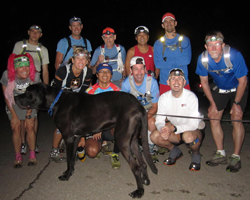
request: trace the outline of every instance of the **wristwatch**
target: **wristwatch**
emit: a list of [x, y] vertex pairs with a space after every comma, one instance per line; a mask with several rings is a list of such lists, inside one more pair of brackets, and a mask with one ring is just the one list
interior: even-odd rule
[[240, 101], [237, 102], [235, 101], [232, 103], [236, 103], [234, 104], [239, 105], [240, 103]]
[[31, 119], [31, 115], [27, 115], [26, 118], [27, 119]]
[[177, 130], [176, 126], [174, 126], [174, 130], [173, 131], [174, 133], [178, 131]]

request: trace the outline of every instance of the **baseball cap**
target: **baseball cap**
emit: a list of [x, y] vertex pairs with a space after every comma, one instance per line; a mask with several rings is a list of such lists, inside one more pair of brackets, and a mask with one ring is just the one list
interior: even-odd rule
[[175, 16], [171, 13], [167, 12], [169, 13], [165, 13], [162, 18], [162, 22], [164, 22], [165, 19], [169, 17], [173, 19], [174, 20], [176, 20]]
[[38, 30], [42, 33], [42, 30], [40, 26], [36, 25], [32, 25], [29, 29], [29, 30], [33, 29]]
[[80, 22], [78, 23], [82, 24], [81, 18], [75, 17], [75, 16], [69, 20], [69, 22], [70, 26], [73, 22]]
[[112, 35], [110, 34], [114, 35], [115, 33], [114, 29], [113, 29], [109, 27], [108, 27], [104, 29], [102, 33], [102, 35]]
[[149, 29], [147, 27], [143, 26], [139, 26], [135, 29], [134, 34], [136, 35], [142, 32], [148, 34], [149, 34]]
[[107, 69], [111, 71], [111, 74], [113, 74], [113, 72], [112, 68], [109, 64], [105, 63], [102, 63], [98, 65], [96, 73], [97, 71], [97, 73], [102, 69]]
[[143, 57], [136, 56], [132, 58], [130, 62], [130, 66], [132, 67], [132, 66], [137, 64], [141, 64], [145, 65], [145, 62]]
[[183, 71], [184, 70], [182, 70], [178, 68], [173, 68], [175, 69], [170, 70], [169, 74], [168, 79], [172, 76], [182, 76], [184, 79], [185, 81], [185, 75]]

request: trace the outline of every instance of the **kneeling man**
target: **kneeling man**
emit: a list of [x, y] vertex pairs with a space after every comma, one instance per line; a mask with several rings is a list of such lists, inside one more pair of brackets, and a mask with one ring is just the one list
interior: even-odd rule
[[200, 145], [202, 140], [202, 135], [198, 128], [200, 119], [174, 117], [168, 116], [167, 119], [165, 115], [187, 116], [198, 117], [200, 116], [198, 109], [198, 99], [194, 93], [184, 88], [186, 82], [184, 72], [180, 69], [172, 69], [169, 74], [168, 78], [167, 83], [170, 86], [171, 90], [161, 95], [158, 102], [158, 107], [155, 124], [157, 129], [151, 133], [151, 138], [152, 142], [161, 147], [164, 147], [170, 150], [169, 158], [164, 161], [164, 164], [170, 166], [175, 164], [176, 160], [180, 159], [183, 155], [182, 151], [175, 145], [184, 142], [187, 146], [191, 148], [192, 152], [192, 160], [188, 170], [196, 171], [200, 170], [200, 166], [201, 156], [199, 152]]

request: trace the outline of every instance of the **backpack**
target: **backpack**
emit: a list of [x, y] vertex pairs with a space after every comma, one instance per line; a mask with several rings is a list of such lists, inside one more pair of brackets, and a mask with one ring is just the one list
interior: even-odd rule
[[[72, 46], [70, 37], [68, 37], [70, 36], [66, 37], [68, 43], [68, 47], [62, 61], [63, 64], [64, 60], [66, 57]], [[84, 41], [85, 45], [85, 46], [82, 47], [87, 50], [87, 42], [86, 38], [84, 38], [82, 37]]]
[[218, 70], [208, 70], [209, 62], [208, 56], [208, 52], [207, 50], [202, 53], [201, 60], [202, 64], [208, 71], [212, 72], [216, 72], [218, 75], [220, 71], [224, 71], [225, 72], [232, 69], [233, 67], [233, 65], [230, 60], [230, 47], [229, 45], [225, 45], [223, 49], [223, 53], [224, 61], [226, 65], [227, 68]]
[[20, 54], [25, 54], [27, 51], [27, 53], [32, 52], [36, 52], [41, 64], [41, 66], [43, 62], [41, 53], [42, 43], [38, 43], [38, 45], [35, 51], [33, 50], [27, 50], [27, 42], [25, 38], [23, 41], [22, 50]]

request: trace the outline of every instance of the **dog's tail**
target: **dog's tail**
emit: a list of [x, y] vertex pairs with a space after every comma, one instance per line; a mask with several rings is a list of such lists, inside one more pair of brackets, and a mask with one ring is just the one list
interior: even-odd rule
[[143, 151], [144, 156], [150, 168], [154, 174], [157, 174], [158, 172], [158, 170], [153, 162], [149, 149], [148, 136], [148, 132], [147, 115], [145, 111], [145, 115], [142, 118], [141, 129], [141, 133], [140, 133], [141, 135]]

